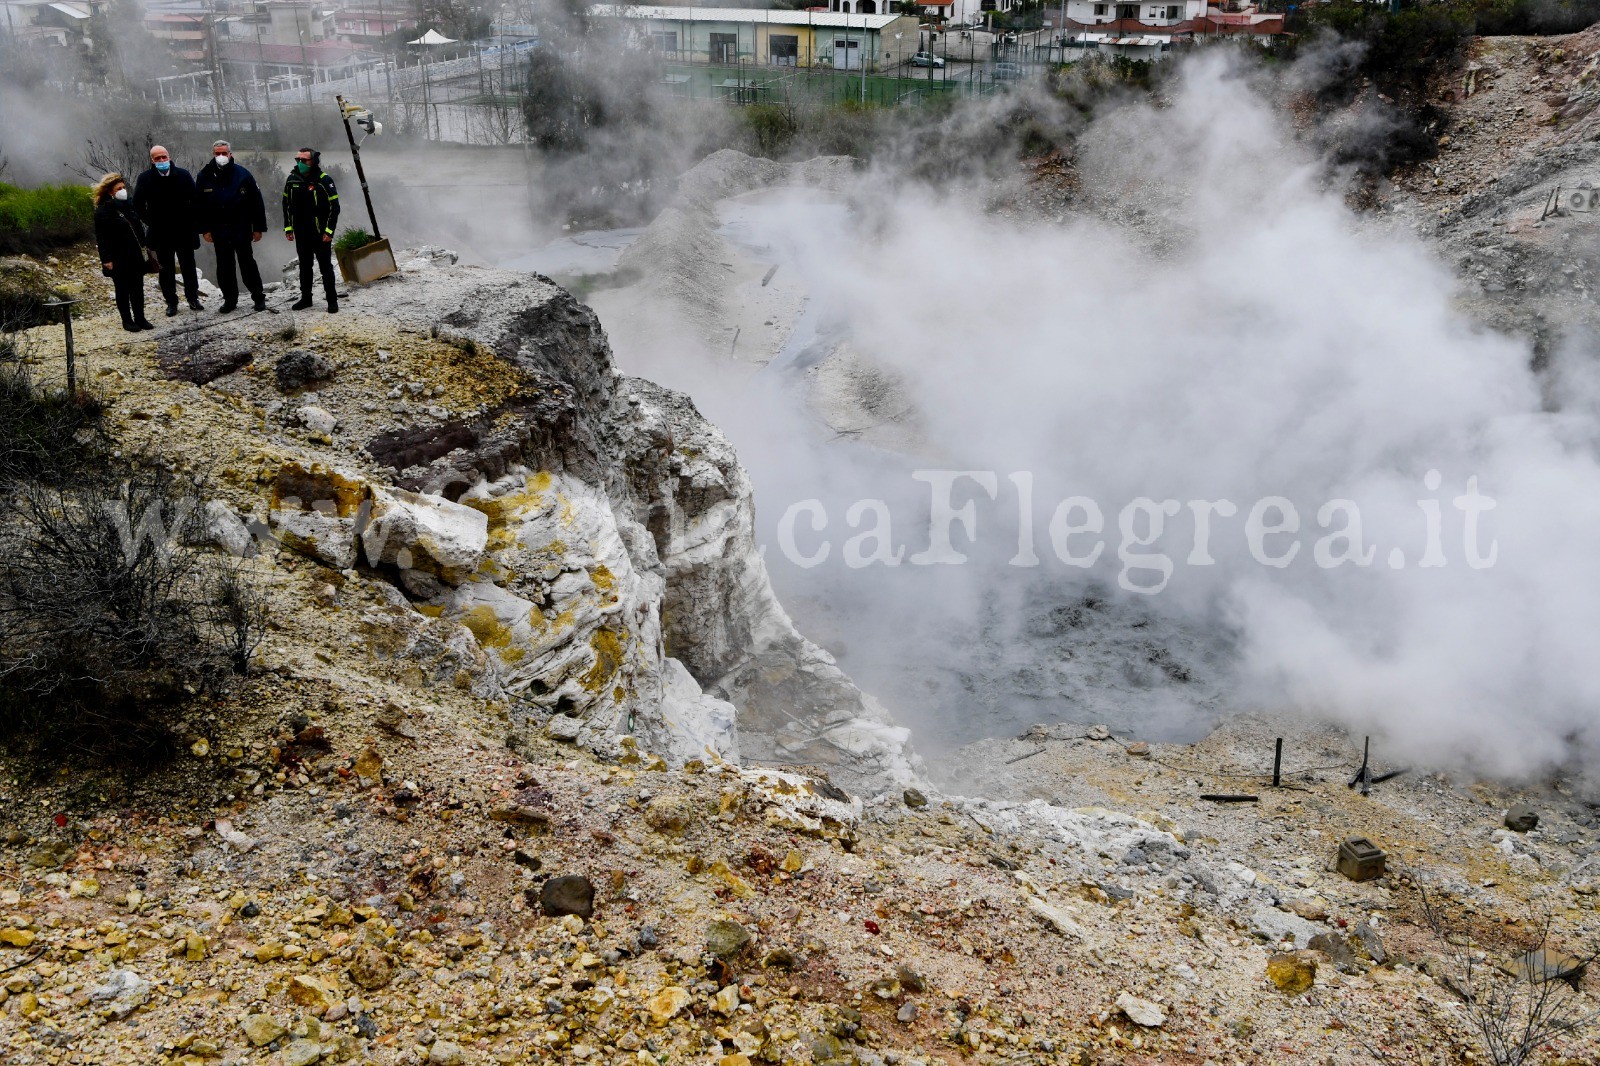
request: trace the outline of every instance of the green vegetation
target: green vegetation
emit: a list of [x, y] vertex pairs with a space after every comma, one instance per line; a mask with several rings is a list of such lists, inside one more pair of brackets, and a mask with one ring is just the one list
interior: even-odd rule
[[45, 271], [26, 260], [9, 259], [0, 262], [0, 331], [13, 331], [30, 328], [59, 320], [59, 312], [44, 306], [45, 302], [60, 297]]
[[371, 243], [374, 239], [370, 233], [361, 227], [348, 227], [341, 231], [334, 243], [335, 250], [339, 252], [352, 251], [363, 247]]
[[87, 239], [93, 235], [93, 206], [89, 190], [77, 185], [49, 185], [28, 189], [0, 182], [0, 254], [41, 254], [51, 249]]

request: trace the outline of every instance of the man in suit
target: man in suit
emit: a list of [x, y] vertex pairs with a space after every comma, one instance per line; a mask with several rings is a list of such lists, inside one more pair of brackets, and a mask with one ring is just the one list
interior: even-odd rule
[[148, 247], [157, 255], [160, 289], [165, 299], [167, 317], [175, 316], [178, 310], [177, 275], [181, 269], [187, 305], [194, 310], [201, 310], [195, 252], [199, 247], [198, 194], [194, 180], [188, 171], [174, 165], [167, 149], [157, 144], [150, 149], [151, 167], [138, 176], [133, 195], [133, 206], [146, 227]]

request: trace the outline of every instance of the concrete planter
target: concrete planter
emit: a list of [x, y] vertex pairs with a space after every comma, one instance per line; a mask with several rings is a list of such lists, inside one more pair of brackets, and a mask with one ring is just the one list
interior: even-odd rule
[[348, 283], [363, 285], [399, 271], [388, 239], [380, 238], [358, 248], [335, 251], [342, 278]]

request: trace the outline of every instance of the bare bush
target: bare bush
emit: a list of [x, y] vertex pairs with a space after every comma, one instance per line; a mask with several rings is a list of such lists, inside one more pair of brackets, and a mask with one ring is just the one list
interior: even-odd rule
[[104, 406], [96, 395], [83, 389], [76, 398], [61, 390], [43, 389], [35, 383], [22, 357], [26, 334], [0, 332], [0, 489], [25, 478], [59, 481], [84, 459], [97, 453], [101, 436], [100, 417]]
[[1499, 967], [1470, 947], [1470, 942], [1419, 883], [1423, 915], [1429, 928], [1447, 948], [1447, 957], [1435, 976], [1461, 1000], [1471, 1028], [1491, 1062], [1499, 1066], [1524, 1066], [1537, 1062], [1551, 1040], [1584, 1031], [1600, 1019], [1600, 1013], [1579, 990], [1578, 983], [1588, 966], [1600, 957], [1600, 945], [1592, 945], [1576, 956], [1558, 952], [1552, 939], [1552, 918], [1546, 914], [1522, 940], [1519, 952]]
[[98, 472], [64, 487], [28, 482], [12, 496], [0, 534], [0, 727], [26, 741], [101, 755], [157, 755], [170, 748], [174, 710], [196, 694], [218, 689], [231, 671], [244, 672], [261, 638], [265, 609], [241, 575], [217, 555], [194, 546], [207, 538], [198, 483], [173, 477], [156, 466]]

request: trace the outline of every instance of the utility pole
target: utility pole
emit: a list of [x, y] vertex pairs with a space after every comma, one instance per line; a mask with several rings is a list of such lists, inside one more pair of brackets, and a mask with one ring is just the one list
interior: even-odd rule
[[222, 95], [220, 61], [217, 52], [217, 45], [214, 27], [215, 17], [214, 6], [211, 0], [207, 0], [201, 22], [207, 34], [207, 49], [210, 66], [214, 108], [216, 115], [218, 135], [226, 134], [226, 126]]

